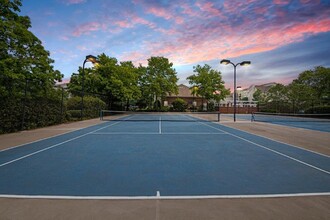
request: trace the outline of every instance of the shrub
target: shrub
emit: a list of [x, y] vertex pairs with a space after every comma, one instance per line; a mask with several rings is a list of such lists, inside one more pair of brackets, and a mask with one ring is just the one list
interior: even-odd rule
[[317, 106], [309, 108], [304, 112], [307, 114], [330, 114], [330, 106]]
[[[99, 116], [100, 109], [101, 110], [106, 108], [106, 104], [100, 99], [95, 97], [89, 96], [85, 96], [84, 99], [84, 105], [83, 114], [84, 118], [95, 118]], [[70, 118], [77, 118], [81, 117], [81, 97], [77, 96], [76, 96], [69, 99], [67, 104], [68, 114]]]
[[172, 103], [173, 107], [172, 106], [173, 111], [184, 112], [187, 108], [187, 104], [183, 99], [179, 98], [175, 99]]

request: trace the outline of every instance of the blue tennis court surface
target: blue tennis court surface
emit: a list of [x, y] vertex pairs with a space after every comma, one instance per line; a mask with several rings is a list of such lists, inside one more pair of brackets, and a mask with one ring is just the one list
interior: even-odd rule
[[156, 121], [139, 121], [131, 122], [125, 121], [107, 122], [87, 128], [37, 142], [6, 150], [0, 152], [0, 195], [7, 195], [76, 196], [108, 196], [112, 197], [133, 196], [155, 196], [157, 192], [162, 196], [201, 196], [224, 195], [256, 195], [310, 193], [330, 193], [330, 160], [328, 156], [315, 153], [227, 127], [220, 124], [208, 122], [185, 122], [163, 121], [161, 114]]
[[[279, 125], [292, 127], [299, 128], [307, 129], [312, 130], [326, 132], [330, 132], [330, 119], [329, 119], [326, 121], [321, 121], [323, 122], [317, 121], [293, 121], [279, 120], [281, 121], [271, 120], [271, 117], [270, 120], [266, 122]], [[250, 121], [251, 119], [251, 114], [238, 114], [236, 115], [237, 119]], [[233, 117], [233, 115], [231, 114], [226, 114], [225, 116], [229, 117]]]

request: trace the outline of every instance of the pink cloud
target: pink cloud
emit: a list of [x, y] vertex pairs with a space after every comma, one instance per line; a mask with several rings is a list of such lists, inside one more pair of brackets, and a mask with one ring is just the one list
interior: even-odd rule
[[320, 0], [300, 0], [301, 4], [320, 4]]
[[146, 55], [146, 54], [140, 52], [134, 51], [130, 51], [125, 53], [120, 56], [120, 60], [125, 61], [127, 60], [132, 61], [137, 67], [140, 63], [141, 65], [145, 65], [147, 64]]
[[273, 0], [273, 3], [277, 5], [285, 5], [290, 3], [290, 0]]
[[[266, 29], [256, 30], [250, 30], [248, 28], [239, 34], [234, 33], [238, 31], [231, 27], [224, 26], [220, 27], [224, 30], [222, 33], [218, 34], [217, 30], [207, 29], [204, 30], [197, 28], [196, 32], [188, 33], [183, 33], [177, 32], [176, 35], [167, 40], [164, 37], [163, 41], [149, 42], [141, 47], [149, 49], [145, 50], [145, 58], [150, 57], [150, 54], [154, 54], [160, 56], [167, 56], [171, 61], [177, 65], [192, 64], [198, 62], [231, 57], [237, 57], [243, 55], [258, 53], [272, 50], [285, 45], [303, 40], [306, 36], [324, 32], [330, 31], [330, 19], [326, 18], [322, 20], [311, 21], [303, 23], [297, 23], [289, 24], [286, 26], [281, 25], [270, 27]], [[202, 38], [198, 33], [203, 32]], [[139, 59], [143, 59], [141, 53]]]
[[259, 0], [244, 0], [246, 1], [238, 0], [228, 0], [223, 3], [224, 12], [232, 14], [237, 14], [239, 8], [239, 11], [245, 11], [251, 4], [259, 1], [260, 2]]
[[73, 32], [72, 33], [73, 36], [78, 37], [82, 35], [91, 33], [92, 32], [100, 30], [102, 26], [100, 23], [96, 22], [87, 22], [89, 23], [85, 23], [75, 28]]
[[184, 3], [179, 6], [183, 9], [182, 13], [185, 14], [186, 14], [192, 17], [196, 17], [199, 16], [199, 13], [192, 9], [190, 5]]
[[210, 2], [202, 3], [198, 2], [197, 1], [196, 6], [200, 8], [200, 10], [201, 10], [208, 13], [209, 15], [210, 16], [223, 17], [222, 13], [218, 10], [219, 9], [214, 8], [214, 4]]
[[145, 25], [153, 29], [154, 28], [156, 28], [156, 24], [143, 18], [133, 14], [127, 14], [125, 17], [127, 18], [124, 20], [115, 21], [114, 24], [115, 24], [121, 28], [132, 28], [137, 25], [140, 24]]
[[166, 8], [154, 7], [150, 7], [146, 9], [147, 13], [152, 14], [155, 16], [163, 18], [167, 20], [172, 20], [172, 19], [178, 24], [182, 24], [184, 21], [182, 17], [173, 15], [174, 13], [170, 11], [165, 9]]
[[265, 14], [268, 10], [270, 8], [266, 7], [258, 7], [254, 9], [254, 12], [257, 14], [261, 14], [261, 15]]

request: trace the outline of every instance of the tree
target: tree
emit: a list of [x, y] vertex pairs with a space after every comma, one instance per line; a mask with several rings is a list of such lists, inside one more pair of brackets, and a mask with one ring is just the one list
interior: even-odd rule
[[191, 84], [193, 88], [197, 88], [192, 90], [193, 94], [193, 95], [197, 95], [208, 100], [215, 99], [218, 103], [221, 99], [222, 101], [226, 96], [230, 94], [229, 90], [225, 88], [224, 83], [222, 79], [221, 72], [210, 68], [212, 67], [206, 64], [203, 67], [199, 65], [193, 67], [196, 74], [192, 75], [186, 78], [189, 80], [189, 84]]
[[311, 106], [313, 101], [313, 97], [315, 97], [315, 93], [311, 87], [305, 84], [300, 83], [296, 80], [295, 79], [292, 83], [287, 86], [287, 92], [288, 100], [292, 106], [292, 112], [295, 113], [302, 111], [307, 108]]
[[111, 108], [111, 103], [115, 100], [128, 104], [130, 100], [140, 98], [141, 92], [138, 86], [138, 81], [139, 77], [138, 70], [131, 61], [127, 61], [118, 63], [116, 58], [109, 57], [104, 54], [98, 55], [99, 64], [97, 67], [91, 68], [86, 68], [83, 76], [82, 72], [82, 68], [78, 69], [79, 74], [75, 74], [71, 79], [69, 86], [70, 90], [75, 94], [79, 94], [82, 89], [82, 84], [84, 84], [84, 91], [91, 94], [102, 94], [108, 98], [108, 108]]
[[330, 96], [330, 68], [326, 68], [321, 66], [317, 67], [316, 67], [312, 70], [308, 70], [301, 73], [296, 80], [293, 81], [293, 83], [298, 84], [304, 85], [311, 88], [313, 90], [312, 93], [314, 93], [314, 101], [316, 101], [323, 102], [321, 101], [329, 102]]
[[283, 110], [283, 108], [287, 108], [288, 107], [284, 105], [287, 103], [288, 99], [288, 90], [286, 86], [282, 84], [279, 83], [269, 89], [266, 95], [266, 101], [268, 102], [275, 112], [281, 112], [281, 106]]
[[[29, 17], [18, 15], [22, 5], [20, 0], [2, 0], [0, 6], [0, 94], [0, 121], [4, 121], [3, 117], [9, 114], [11, 115], [11, 127], [3, 129], [9, 131], [19, 130], [17, 121], [21, 121], [21, 128], [27, 128], [55, 123], [53, 107], [51, 109], [49, 103], [58, 103], [60, 99], [58, 95], [59, 91], [54, 88], [55, 82], [61, 80], [63, 76], [59, 71], [53, 69], [53, 60], [49, 58], [49, 52], [44, 49], [41, 42], [33, 33], [29, 31], [31, 24]], [[40, 112], [40, 108], [46, 112], [46, 106], [48, 113]], [[37, 122], [31, 120], [37, 119]], [[0, 133], [2, 129], [0, 126]]]
[[25, 86], [27, 80], [40, 81], [35, 86], [35, 92], [49, 90], [55, 83], [55, 81], [61, 80], [62, 76], [59, 71], [54, 71], [52, 66], [53, 60], [49, 58], [49, 52], [44, 49], [41, 42], [33, 33], [28, 30], [31, 26], [30, 18], [26, 16], [20, 16], [16, 13], [20, 12], [21, 1], [17, 0], [12, 1], [2, 1], [0, 5], [1, 16], [0, 25], [0, 72], [4, 74], [0, 78], [1, 82], [1, 86], [0, 90], [2, 95], [18, 95]]
[[163, 57], [152, 57], [148, 59], [148, 66], [146, 67], [139, 66], [140, 78], [139, 82], [141, 86], [143, 96], [149, 107], [151, 107], [152, 102], [156, 102], [157, 100], [163, 103], [163, 99], [169, 94], [177, 94], [178, 90], [177, 82], [178, 80], [176, 71], [173, 67], [173, 63], [170, 63], [168, 59]]

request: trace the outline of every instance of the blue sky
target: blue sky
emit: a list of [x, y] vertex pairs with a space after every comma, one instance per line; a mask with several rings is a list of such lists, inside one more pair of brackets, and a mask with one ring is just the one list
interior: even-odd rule
[[163, 56], [168, 58], [173, 64], [178, 73], [179, 83], [187, 84], [186, 77], [193, 74], [193, 66], [208, 64], [213, 68], [221, 71], [227, 88], [233, 88], [233, 67], [218, 64], [221, 59], [229, 59], [236, 63], [249, 59], [253, 64], [248, 67], [237, 67], [237, 85], [245, 88], [252, 84], [259, 84], [273, 82], [288, 84], [302, 72], [320, 65], [330, 68], [330, 0], [243, 0], [182, 0], [178, 1], [160, 0], [57, 0], [32, 1], [22, 0], [21, 14], [29, 16], [32, 22], [31, 31], [40, 39], [55, 61], [54, 67], [68, 78], [81, 66], [87, 54], [97, 55], [104, 53], [121, 61], [131, 60], [136, 65], [147, 65], [147, 59], [153, 56]]

